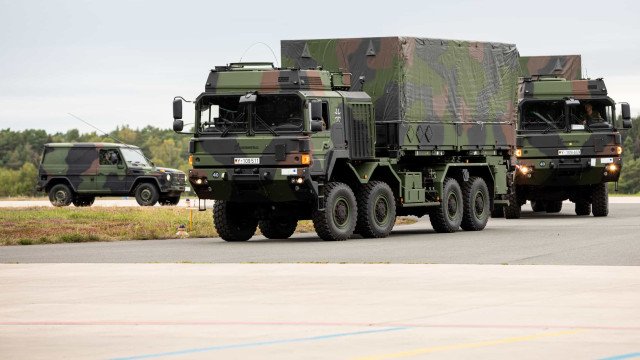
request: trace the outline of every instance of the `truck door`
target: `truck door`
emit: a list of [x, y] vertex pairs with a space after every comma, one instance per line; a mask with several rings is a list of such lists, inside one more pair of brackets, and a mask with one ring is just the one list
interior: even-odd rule
[[105, 193], [122, 194], [127, 192], [127, 169], [120, 151], [116, 148], [104, 148], [99, 150], [99, 166], [96, 178], [96, 191], [98, 192]]

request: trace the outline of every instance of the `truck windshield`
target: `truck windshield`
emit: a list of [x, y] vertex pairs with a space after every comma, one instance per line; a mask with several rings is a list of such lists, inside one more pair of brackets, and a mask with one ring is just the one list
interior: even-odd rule
[[580, 105], [567, 106], [565, 100], [548, 100], [544, 101], [529, 101], [523, 104], [521, 111], [519, 129], [525, 131], [542, 131], [542, 132], [583, 130], [591, 131], [612, 129], [611, 120], [613, 116], [613, 109], [611, 105], [603, 101], [592, 100], [590, 101], [580, 100]]
[[[303, 130], [303, 102], [298, 96], [278, 94], [268, 95], [258, 94], [254, 109], [254, 117], [253, 131], [268, 133], [298, 132]], [[220, 134], [227, 133], [244, 133], [248, 131], [248, 105], [239, 103], [240, 95], [217, 96], [205, 97], [200, 101], [197, 122], [198, 129], [202, 133]]]
[[120, 148], [122, 154], [127, 164], [128, 165], [144, 167], [151, 167], [148, 161], [142, 153], [140, 149], [130, 148]]

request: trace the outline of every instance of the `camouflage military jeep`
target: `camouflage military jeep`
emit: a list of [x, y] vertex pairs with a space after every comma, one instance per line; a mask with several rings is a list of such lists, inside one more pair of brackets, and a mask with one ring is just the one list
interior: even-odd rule
[[53, 206], [67, 206], [71, 203], [79, 207], [92, 205], [96, 196], [134, 196], [140, 206], [153, 206], [158, 202], [162, 205], [176, 205], [185, 189], [185, 173], [178, 170], [157, 167], [145, 157], [138, 147], [124, 144], [108, 143], [53, 143], [45, 144], [39, 171], [36, 190], [47, 192]]

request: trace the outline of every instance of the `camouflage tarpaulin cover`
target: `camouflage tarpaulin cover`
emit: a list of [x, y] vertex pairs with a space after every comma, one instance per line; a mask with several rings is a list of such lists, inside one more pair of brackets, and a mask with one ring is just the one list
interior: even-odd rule
[[521, 72], [521, 76], [525, 77], [529, 77], [533, 75], [555, 75], [570, 80], [578, 80], [582, 78], [581, 71], [581, 55], [558, 55], [556, 56], [523, 56], [520, 58]]
[[363, 88], [374, 100], [376, 107], [376, 122], [398, 121], [454, 123], [487, 122], [512, 122], [515, 118], [515, 106], [517, 79], [519, 73], [518, 52], [515, 45], [497, 43], [475, 42], [406, 37], [298, 40], [281, 40], [282, 65], [305, 69], [320, 66], [329, 71], [343, 70], [352, 73], [352, 88], [360, 90], [359, 77], [364, 76], [365, 82]]

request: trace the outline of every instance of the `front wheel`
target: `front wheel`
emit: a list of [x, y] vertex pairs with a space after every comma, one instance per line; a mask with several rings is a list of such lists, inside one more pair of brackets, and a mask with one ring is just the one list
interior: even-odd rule
[[152, 206], [156, 204], [159, 198], [159, 192], [155, 184], [149, 183], [142, 183], [138, 185], [135, 191], [135, 196], [137, 203], [141, 206]]
[[396, 210], [395, 198], [391, 189], [386, 183], [379, 181], [372, 181], [361, 187], [357, 195], [358, 213], [356, 232], [366, 238], [383, 238], [388, 236], [395, 224]]
[[517, 191], [515, 185], [513, 185], [510, 192], [507, 196], [508, 202], [509, 200], [509, 205], [504, 207], [504, 214], [506, 219], [519, 219], [521, 216], [521, 205], [519, 197], [518, 199]]
[[485, 181], [480, 177], [471, 177], [468, 181], [464, 183], [462, 190], [464, 207], [463, 218], [461, 224], [461, 229], [468, 231], [478, 231], [484, 229], [488, 221], [490, 210], [489, 211], [490, 206], [489, 191]]
[[544, 202], [540, 201], [532, 200], [531, 203], [531, 205], [533, 212], [541, 212], [545, 211], [545, 206]]
[[241, 204], [219, 200], [214, 202], [213, 217], [214, 227], [222, 239], [229, 242], [246, 241], [250, 239], [254, 234], [256, 230], [258, 222], [256, 218], [247, 215], [246, 211], [242, 208]]
[[598, 217], [602, 217], [607, 216], [609, 212], [608, 206], [609, 200], [607, 183], [595, 185], [592, 191], [592, 210], [593, 216]]
[[266, 238], [273, 239], [286, 239], [292, 236], [295, 231], [298, 222], [296, 218], [287, 218], [282, 217], [259, 221], [258, 225], [261, 232]]
[[318, 235], [325, 241], [340, 241], [345, 240], [352, 236], [357, 222], [357, 205], [354, 193], [348, 185], [340, 182], [330, 182], [324, 187], [325, 210], [315, 210], [313, 214], [313, 221], [314, 227]]
[[52, 187], [49, 192], [49, 199], [53, 206], [57, 207], [68, 206], [74, 200], [74, 196], [72, 190], [65, 184], [57, 184]]
[[454, 178], [446, 177], [443, 186], [442, 199], [440, 205], [436, 208], [433, 209], [429, 216], [431, 224], [435, 231], [441, 233], [451, 233], [457, 231], [460, 227], [463, 217], [463, 195], [459, 184]]

